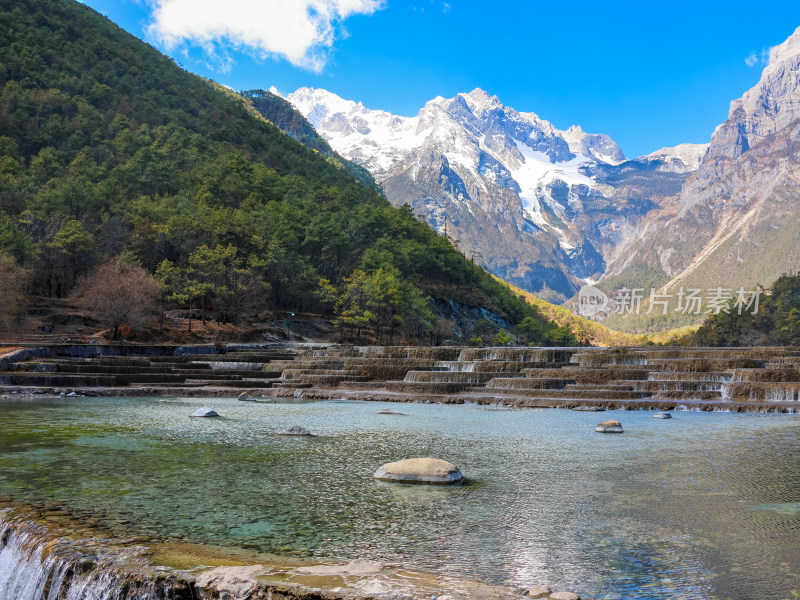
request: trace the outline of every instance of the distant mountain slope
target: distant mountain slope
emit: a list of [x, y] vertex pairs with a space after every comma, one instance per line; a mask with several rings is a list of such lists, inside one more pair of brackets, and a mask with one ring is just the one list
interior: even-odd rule
[[438, 231], [459, 242], [460, 248], [486, 266], [491, 272], [524, 289], [557, 301], [572, 296], [586, 279], [598, 279], [643, 218], [674, 197], [693, 166], [671, 153], [628, 162], [617, 144], [606, 135], [588, 134], [574, 126], [563, 132], [533, 113], [519, 113], [479, 89], [450, 99], [436, 98], [427, 103], [415, 117], [400, 117], [341, 98], [325, 90], [302, 88], [287, 97], [339, 153], [369, 169], [394, 205], [408, 204]]
[[[485, 309], [512, 325], [527, 317], [539, 319], [547, 330], [556, 331], [537, 312], [465, 258], [407, 210], [394, 208], [378, 191], [358, 183], [348, 171], [302, 145], [253, 112], [244, 100], [178, 68], [173, 61], [80, 3], [69, 0], [0, 0], [0, 253], [8, 253], [30, 268], [33, 292], [60, 297], [70, 292], [78, 279], [108, 257], [121, 255], [165, 276], [176, 302], [190, 305], [196, 297], [227, 318], [246, 305], [253, 314], [267, 310], [331, 311], [341, 294], [361, 290], [346, 308], [370, 328], [379, 317], [390, 336], [400, 324], [419, 335], [428, 325], [423, 293]], [[364, 297], [373, 302], [368, 306], [357, 305]]]
[[[759, 82], [741, 98], [732, 102], [728, 119], [718, 127], [696, 173], [688, 179], [670, 216], [631, 244], [627, 253], [609, 266], [605, 280], [609, 285], [635, 287], [641, 284], [654, 285], [674, 294], [679, 288], [751, 288], [758, 284], [768, 285], [784, 272], [795, 272], [800, 264], [800, 31], [799, 27], [785, 42], [775, 48]], [[683, 316], [683, 322], [699, 319]]]

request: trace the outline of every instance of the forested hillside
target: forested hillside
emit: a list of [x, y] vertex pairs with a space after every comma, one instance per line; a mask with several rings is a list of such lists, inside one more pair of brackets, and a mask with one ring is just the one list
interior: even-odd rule
[[800, 274], [791, 275], [785, 274], [780, 277], [750, 306], [737, 306], [733, 300], [725, 310], [708, 318], [694, 335], [687, 338], [686, 344], [706, 346], [777, 346], [781, 345], [800, 346]]
[[407, 335], [424, 335], [435, 322], [428, 296], [487, 309], [513, 325], [531, 317], [541, 324], [536, 343], [569, 342], [564, 330], [546, 321], [537, 311], [465, 258], [406, 208], [393, 208], [375, 188], [360, 184], [344, 165], [302, 145], [253, 112], [247, 101], [179, 68], [174, 62], [85, 6], [71, 0], [0, 0], [0, 253], [14, 259], [0, 261], [6, 270], [25, 270], [26, 293], [59, 297], [70, 294], [79, 278], [116, 255], [127, 264], [139, 264], [163, 283], [163, 300], [180, 306], [201, 306], [235, 320], [266, 310], [324, 311], [344, 327], [370, 329], [386, 341], [401, 327]]
[[333, 164], [343, 168], [364, 185], [377, 187], [372, 175], [363, 167], [345, 159], [333, 150], [328, 143], [315, 130], [305, 117], [291, 106], [288, 101], [268, 91], [259, 89], [240, 92], [242, 96], [258, 113], [291, 137], [300, 142], [305, 146], [322, 154]]

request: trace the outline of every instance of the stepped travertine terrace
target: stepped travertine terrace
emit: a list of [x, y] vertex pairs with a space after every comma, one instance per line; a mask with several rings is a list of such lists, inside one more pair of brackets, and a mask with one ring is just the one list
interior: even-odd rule
[[794, 411], [800, 404], [800, 348], [678, 348], [674, 347], [552, 348], [371, 347], [272, 344], [244, 346], [63, 346], [23, 349], [0, 360], [0, 386], [5, 392], [106, 394], [113, 395], [231, 395], [246, 391], [255, 397], [344, 398], [379, 401], [499, 404], [524, 407], [585, 406], [668, 409], [681, 408]]

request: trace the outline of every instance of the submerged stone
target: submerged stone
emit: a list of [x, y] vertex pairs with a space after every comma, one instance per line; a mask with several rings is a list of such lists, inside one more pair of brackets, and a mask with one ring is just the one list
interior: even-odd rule
[[800, 502], [791, 502], [787, 503], [779, 503], [763, 504], [749, 507], [750, 510], [763, 511], [774, 511], [779, 514], [790, 515], [796, 515], [800, 514]]
[[570, 592], [556, 592], [550, 595], [550, 600], [581, 600], [580, 596], [574, 593]]
[[239, 402], [240, 401], [255, 401], [255, 398], [250, 395], [250, 394], [246, 392], [242, 392], [238, 397]]
[[208, 407], [202, 407], [193, 413], [190, 417], [219, 417], [220, 415], [214, 410]]
[[573, 411], [590, 412], [602, 412], [606, 411], [606, 408], [598, 406], [576, 406], [572, 408]]
[[671, 419], [672, 417], [671, 413], [662, 411], [661, 411], [654, 414], [652, 418], [659, 419]]
[[387, 408], [385, 408], [376, 412], [376, 414], [387, 415], [396, 415], [405, 416], [405, 413], [404, 413]]
[[595, 431], [602, 433], [623, 433], [624, 431], [620, 422], [616, 420], [609, 420], [601, 423], [596, 426]]
[[284, 430], [279, 432], [278, 435], [293, 436], [308, 436], [312, 435], [308, 430], [300, 426], [296, 425]]
[[463, 481], [463, 476], [456, 466], [446, 461], [432, 458], [413, 458], [385, 464], [376, 471], [373, 477], [380, 480], [408, 483], [439, 484], [455, 484]]
[[385, 567], [382, 563], [376, 561], [364, 560], [356, 560], [345, 564], [323, 565], [316, 565], [296, 568], [296, 571], [303, 574], [327, 576], [336, 575], [342, 576], [353, 575], [357, 576], [376, 575], [380, 573]]
[[536, 599], [547, 598], [551, 594], [551, 590], [548, 586], [542, 585], [537, 585], [528, 589], [527, 594], [528, 598]]

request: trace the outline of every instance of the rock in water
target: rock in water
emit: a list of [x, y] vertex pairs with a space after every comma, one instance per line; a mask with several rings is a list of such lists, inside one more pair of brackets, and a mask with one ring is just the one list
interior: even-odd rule
[[557, 592], [550, 595], [549, 600], [581, 600], [580, 596], [576, 594], [569, 592]]
[[527, 593], [527, 597], [534, 599], [548, 598], [551, 594], [551, 590], [548, 586], [542, 585], [537, 585], [530, 588]]
[[190, 417], [219, 417], [220, 415], [214, 410], [208, 407], [202, 407], [193, 413]]
[[606, 411], [606, 408], [598, 406], [592, 406], [580, 405], [572, 408], [573, 411], [586, 412], [602, 412]]
[[653, 418], [660, 419], [671, 419], [672, 415], [668, 412], [665, 412], [661, 411], [656, 413], [653, 416]]
[[279, 432], [278, 435], [295, 436], [308, 436], [312, 435], [308, 430], [300, 426], [294, 426]]
[[408, 483], [439, 484], [455, 484], [463, 481], [463, 476], [458, 468], [449, 462], [432, 458], [413, 458], [385, 464], [376, 471], [373, 477], [380, 480]]
[[405, 416], [405, 413], [404, 413], [387, 408], [385, 408], [376, 412], [376, 414], [387, 415], [396, 415]]
[[616, 420], [609, 420], [601, 423], [596, 426], [595, 431], [602, 433], [622, 433], [624, 431], [620, 422]]
[[240, 401], [255, 401], [255, 398], [250, 395], [250, 394], [246, 392], [242, 392], [238, 397], [239, 402]]
[[224, 598], [232, 600], [242, 600], [252, 597], [258, 586], [258, 582], [253, 578], [253, 574], [264, 568], [260, 564], [251, 566], [229, 567], [218, 567], [210, 571], [200, 574], [195, 581], [195, 587], [201, 599], [215, 598]]

